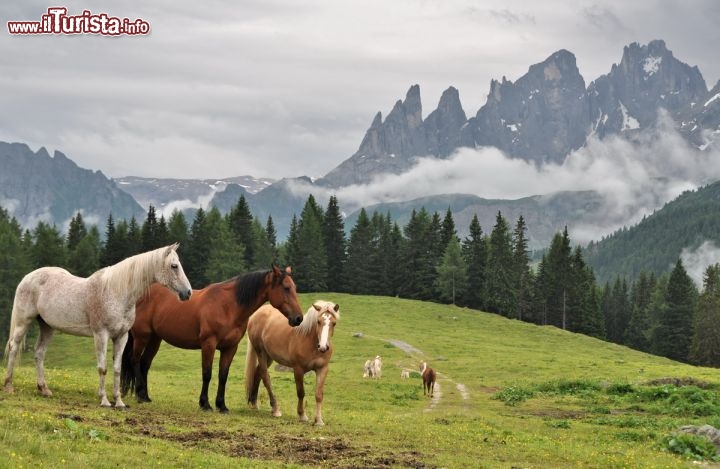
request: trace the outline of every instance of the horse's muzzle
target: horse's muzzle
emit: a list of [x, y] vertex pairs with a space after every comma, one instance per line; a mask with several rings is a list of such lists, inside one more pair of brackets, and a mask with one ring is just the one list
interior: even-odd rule
[[329, 350], [329, 346], [321, 347], [319, 344], [318, 347], [318, 351], [322, 353], [324, 353], [328, 351]]
[[288, 323], [291, 327], [295, 327], [301, 324], [303, 320], [303, 316], [301, 315], [297, 315], [295, 316], [288, 316]]
[[184, 301], [189, 300], [192, 294], [192, 290], [189, 289], [185, 291], [179, 291], [178, 294], [180, 300]]

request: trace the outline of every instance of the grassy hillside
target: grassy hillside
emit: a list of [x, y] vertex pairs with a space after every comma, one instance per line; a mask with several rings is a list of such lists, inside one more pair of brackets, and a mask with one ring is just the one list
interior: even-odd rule
[[[227, 415], [200, 412], [197, 403], [200, 387], [200, 351], [182, 351], [163, 344], [150, 373], [150, 394], [155, 402], [138, 405], [128, 396], [129, 410], [99, 409], [92, 340], [57, 334], [46, 356], [52, 398], [41, 398], [35, 391], [32, 357], [27, 355], [16, 374], [14, 395], [0, 392], [0, 467], [489, 467], [695, 467], [691, 461], [666, 451], [663, 440], [681, 425], [707, 423], [720, 428], [719, 370], [693, 367], [550, 327], [541, 327], [467, 309], [392, 298], [329, 294], [301, 296], [305, 306], [315, 299], [333, 300], [341, 305], [341, 316], [334, 339], [335, 352], [325, 389], [324, 428], [297, 422], [292, 374], [273, 371], [274, 383], [284, 416], [273, 419], [263, 390], [259, 412], [244, 405], [243, 376], [245, 338], [231, 370], [226, 401], [231, 410]], [[427, 360], [439, 373], [439, 390], [433, 400], [424, 396], [417, 372], [409, 379], [400, 379], [401, 369], [416, 369], [420, 360]], [[383, 357], [383, 377], [378, 380], [362, 379], [363, 361], [378, 354]], [[712, 389], [670, 384], [666, 378], [681, 378], [680, 384], [699, 384]], [[307, 398], [311, 418], [315, 409], [311, 391]], [[210, 394], [215, 393], [217, 373], [215, 369]], [[315, 377], [306, 376], [310, 390]]]
[[599, 242], [591, 244], [585, 252], [586, 261], [593, 268], [599, 282], [612, 281], [617, 275], [633, 279], [642, 271], [659, 274], [670, 271], [679, 257], [683, 249], [695, 249], [705, 241], [710, 240], [718, 244], [720, 240], [720, 181], [694, 191], [686, 192], [643, 220], [637, 225], [617, 232]]

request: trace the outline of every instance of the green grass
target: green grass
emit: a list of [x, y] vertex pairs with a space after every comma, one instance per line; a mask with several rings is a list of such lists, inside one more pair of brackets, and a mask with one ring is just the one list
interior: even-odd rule
[[[183, 351], [163, 344], [150, 372], [151, 403], [139, 405], [127, 396], [128, 410], [100, 409], [92, 340], [57, 334], [47, 353], [48, 383], [55, 395], [44, 399], [36, 393], [33, 357], [27, 353], [15, 376], [15, 394], [0, 393], [0, 467], [485, 467], [489, 468], [660, 467], [695, 467], [691, 458], [705, 455], [692, 438], [674, 437], [674, 431], [682, 425], [707, 423], [720, 428], [720, 370], [689, 366], [550, 327], [541, 327], [462, 308], [392, 298], [326, 294], [301, 295], [303, 305], [320, 298], [340, 303], [342, 311], [333, 342], [335, 350], [325, 388], [324, 414], [325, 428], [297, 422], [294, 384], [291, 373], [271, 372], [283, 417], [271, 417], [266, 395], [262, 390], [259, 411], [249, 410], [244, 403], [243, 370], [246, 343], [244, 338], [231, 370], [226, 399], [231, 411], [227, 415], [200, 412], [197, 404], [201, 381], [199, 351]], [[400, 379], [401, 369], [415, 369], [425, 359], [439, 374], [440, 397], [432, 400], [423, 395], [419, 374], [413, 372], [410, 379]], [[362, 379], [364, 361], [379, 354], [384, 358], [381, 380]], [[305, 377], [310, 420], [314, 415], [314, 375]], [[217, 355], [210, 395], [213, 403], [217, 374]]]

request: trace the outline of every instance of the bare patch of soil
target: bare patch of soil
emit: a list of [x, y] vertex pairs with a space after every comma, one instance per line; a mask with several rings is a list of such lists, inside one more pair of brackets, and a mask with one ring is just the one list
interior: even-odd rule
[[711, 383], [700, 380], [690, 377], [680, 378], [668, 377], [650, 380], [644, 384], [652, 386], [667, 385], [672, 385], [677, 387], [690, 386], [694, 386], [698, 387], [702, 389], [709, 389], [714, 388], [717, 386]]
[[134, 418], [128, 418], [125, 423], [129, 425], [142, 435], [150, 437], [179, 443], [188, 447], [200, 446], [205, 442], [211, 441], [229, 456], [263, 460], [272, 460], [290, 464], [300, 464], [318, 467], [329, 467], [346, 469], [404, 467], [421, 469], [437, 467], [425, 463], [423, 455], [417, 452], [393, 452], [383, 451], [381, 455], [368, 446], [357, 447], [343, 438], [327, 437], [305, 438], [287, 434], [259, 434], [251, 432], [244, 433], [239, 437], [237, 432], [221, 430], [199, 429], [182, 433], [168, 432], [161, 426], [147, 421], [141, 422]]

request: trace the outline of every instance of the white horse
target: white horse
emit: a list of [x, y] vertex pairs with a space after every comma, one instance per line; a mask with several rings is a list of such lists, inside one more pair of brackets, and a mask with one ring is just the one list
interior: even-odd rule
[[366, 361], [364, 367], [364, 372], [363, 377], [380, 378], [382, 373], [382, 360], [379, 355], [374, 358]]
[[13, 393], [13, 372], [20, 346], [32, 321], [37, 320], [40, 332], [35, 348], [35, 357], [37, 372], [37, 388], [44, 397], [52, 395], [45, 380], [44, 359], [48, 344], [56, 329], [69, 334], [94, 338], [98, 373], [100, 406], [111, 407], [105, 391], [106, 359], [108, 340], [113, 340], [114, 399], [116, 407], [126, 407], [121, 399], [120, 386], [121, 359], [130, 328], [135, 320], [135, 304], [153, 282], [158, 282], [175, 291], [182, 300], [188, 300], [192, 292], [190, 284], [179, 261], [176, 244], [130, 257], [112, 266], [101, 269], [86, 278], [76, 277], [60, 267], [43, 267], [26, 275], [16, 289], [10, 324], [9, 340], [5, 349], [7, 360], [7, 372], [4, 384], [5, 391]]

